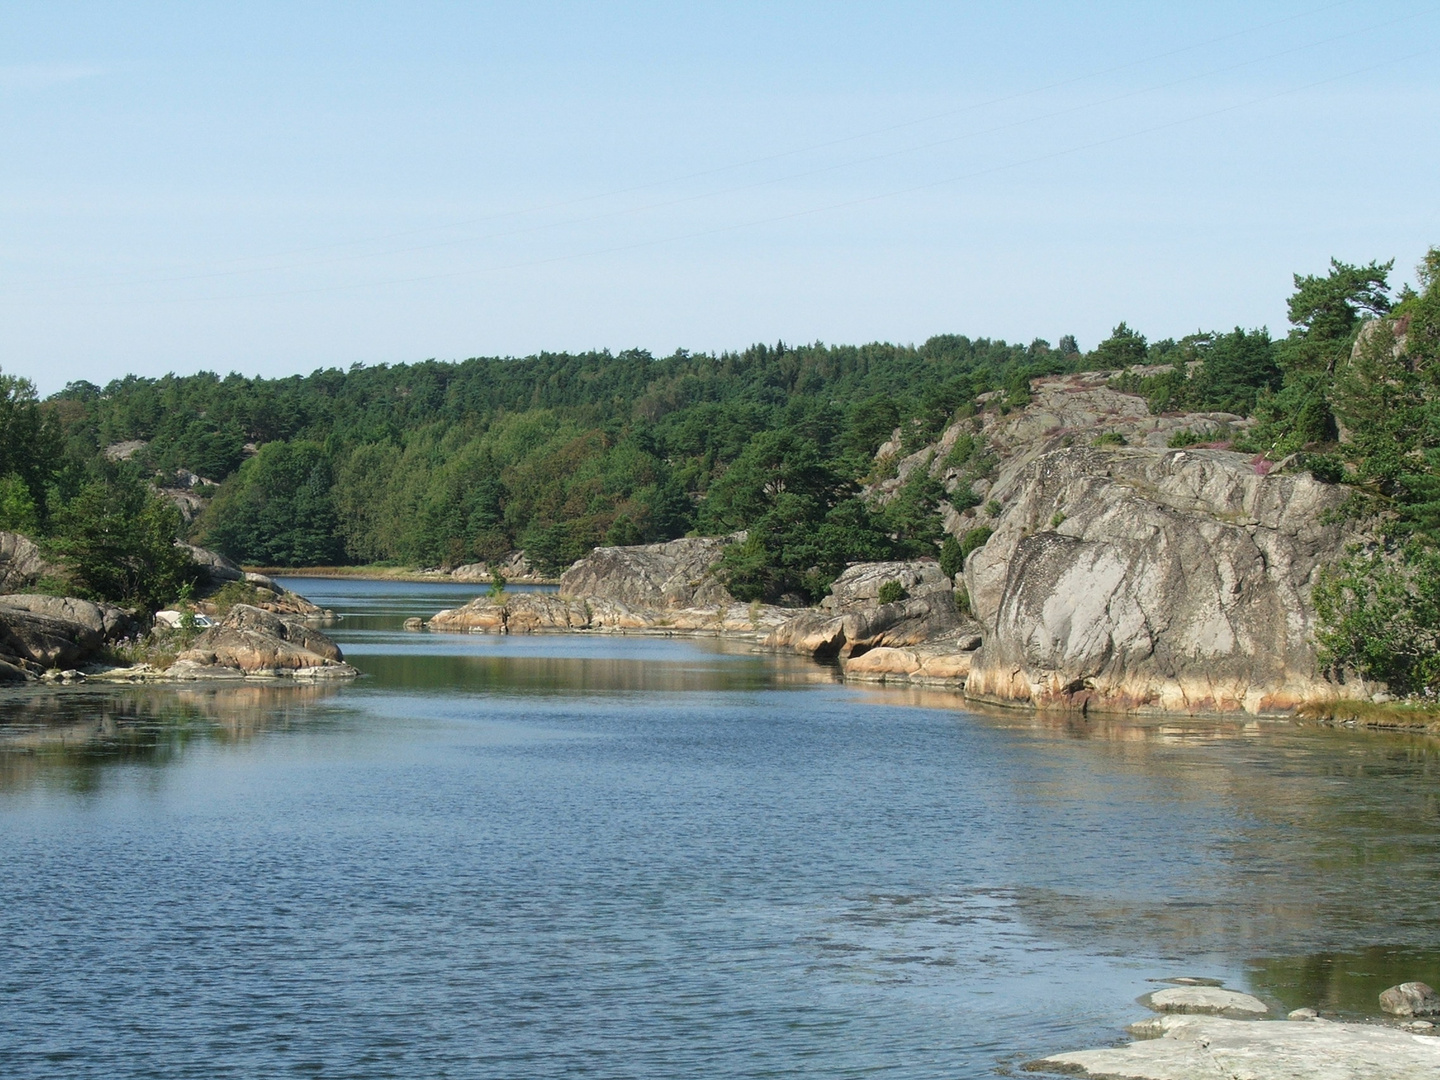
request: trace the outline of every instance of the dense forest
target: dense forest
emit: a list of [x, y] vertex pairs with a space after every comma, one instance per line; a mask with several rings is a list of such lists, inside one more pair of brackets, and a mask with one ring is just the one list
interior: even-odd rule
[[[293, 566], [342, 563], [450, 566], [524, 551], [535, 566], [552, 574], [599, 544], [627, 544], [746, 529], [751, 537], [728, 553], [725, 572], [737, 597], [814, 601], [847, 561], [941, 552], [939, 504], [975, 505], [968, 487], [948, 493], [922, 469], [883, 506], [861, 497], [862, 484], [880, 478], [875, 450], [899, 433], [902, 452], [923, 447], [959, 416], [1025, 405], [1036, 375], [1115, 369], [1119, 387], [1145, 396], [1153, 411], [1222, 410], [1256, 418], [1245, 450], [1351, 487], [1353, 512], [1372, 520], [1383, 543], [1342, 566], [1316, 597], [1335, 632], [1327, 647], [1352, 660], [1361, 638], [1384, 639], [1390, 652], [1435, 653], [1440, 598], [1440, 252], [1437, 248], [1418, 269], [1418, 289], [1390, 286], [1391, 263], [1332, 264], [1324, 274], [1296, 275], [1285, 336], [1238, 328], [1151, 342], [1124, 323], [1087, 353], [1070, 337], [1021, 345], [944, 334], [917, 346], [760, 345], [724, 355], [593, 352], [331, 369], [276, 380], [201, 374], [72, 384], [42, 403], [24, 379], [0, 375], [0, 527], [37, 536], [72, 573], [71, 586], [114, 598], [166, 600], [185, 573], [164, 550], [176, 534], [252, 564]], [[186, 487], [197, 512], [186, 522], [155, 489]], [[1403, 593], [1409, 621], [1395, 630], [1396, 596]], [[956, 540], [945, 545], [947, 569], [956, 568]], [[982, 462], [985, 449], [971, 443], [962, 452]]]

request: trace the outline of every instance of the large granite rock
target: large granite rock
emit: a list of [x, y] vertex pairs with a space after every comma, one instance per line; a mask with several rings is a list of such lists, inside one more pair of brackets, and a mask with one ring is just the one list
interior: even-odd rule
[[329, 638], [300, 620], [238, 603], [220, 622], [200, 635], [189, 649], [181, 653], [167, 674], [172, 678], [200, 678], [258, 676], [341, 677], [359, 674], [344, 662], [342, 652]]
[[0, 608], [15, 609], [78, 625], [88, 634], [98, 635], [101, 641], [114, 641], [136, 632], [139, 628], [130, 613], [113, 605], [69, 597], [57, 597], [40, 594], [10, 594], [0, 596]]
[[85, 600], [37, 595], [19, 594], [0, 596], [0, 682], [29, 680], [54, 669], [71, 669], [95, 660], [109, 643], [133, 631], [134, 625], [127, 613], [107, 605], [97, 605]]
[[615, 601], [633, 608], [674, 609], [736, 604], [714, 571], [727, 545], [744, 539], [744, 534], [720, 538], [683, 538], [666, 543], [623, 547], [600, 547], [566, 571], [559, 580], [561, 596]]
[[1149, 1037], [1121, 1047], [1055, 1054], [1026, 1066], [1031, 1071], [1134, 1080], [1358, 1080], [1430, 1080], [1440, 1074], [1440, 1038], [1380, 1026], [1316, 1021], [1249, 1021], [1215, 1017], [1169, 1014], [1144, 1025]]
[[983, 626], [984, 641], [967, 680], [967, 697], [1047, 707], [1140, 711], [1275, 713], [1364, 690], [1330, 683], [1317, 668], [1309, 596], [1321, 569], [1342, 551], [1345, 537], [1335, 518], [1347, 492], [1302, 474], [1269, 474], [1242, 454], [1213, 450], [1070, 448], [1041, 455], [1015, 477], [1004, 494], [1007, 505], [989, 542], [969, 557], [965, 572], [971, 607]]
[[19, 533], [0, 531], [0, 593], [12, 593], [32, 586], [43, 577], [57, 573], [57, 569], [47, 562], [34, 542]]
[[830, 594], [821, 603], [821, 607], [830, 610], [845, 610], [878, 605], [880, 589], [889, 582], [898, 582], [911, 598], [933, 593], [953, 591], [952, 583], [940, 568], [938, 560], [923, 560], [859, 563], [848, 566], [832, 584]]

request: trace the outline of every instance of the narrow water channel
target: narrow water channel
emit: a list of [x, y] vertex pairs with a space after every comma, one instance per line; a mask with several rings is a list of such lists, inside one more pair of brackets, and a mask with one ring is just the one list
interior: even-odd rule
[[345, 617], [332, 634], [365, 677], [348, 685], [6, 689], [0, 705], [0, 1077], [985, 1077], [1053, 1051], [1112, 1043], [1154, 980], [1180, 974], [1218, 977], [1283, 1009], [1315, 1004], [1335, 1015], [1371, 1015], [1379, 989], [1409, 977], [1440, 983], [1440, 741], [1242, 721], [1051, 721], [1019, 713], [975, 714], [952, 695], [843, 687], [825, 667], [710, 641], [600, 636], [483, 637], [405, 633], [402, 620], [465, 601], [475, 587], [314, 579], [287, 583]]

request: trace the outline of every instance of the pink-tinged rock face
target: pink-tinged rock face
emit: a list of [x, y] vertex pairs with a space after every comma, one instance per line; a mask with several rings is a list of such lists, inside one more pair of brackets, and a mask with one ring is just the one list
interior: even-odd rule
[[1220, 451], [1073, 448], [1042, 455], [1014, 479], [990, 542], [970, 556], [965, 573], [971, 603], [986, 637], [965, 688], [976, 699], [1107, 711], [1276, 712], [1362, 690], [1329, 682], [1317, 665], [1310, 594], [1320, 570], [1342, 552], [1347, 537], [1335, 513], [1346, 493], [1303, 474], [1256, 475], [1248, 456]]

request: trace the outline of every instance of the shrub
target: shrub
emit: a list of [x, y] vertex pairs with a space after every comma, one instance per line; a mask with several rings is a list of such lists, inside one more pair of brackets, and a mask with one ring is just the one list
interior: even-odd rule
[[947, 533], [942, 543], [939, 561], [943, 573], [952, 580], [958, 577], [963, 571], [964, 562], [959, 540], [953, 535]]
[[1052, 517], [1050, 522], [1052, 529], [1058, 529], [1066, 519], [1066, 516], [1063, 512], [1057, 511]]
[[1091, 446], [1098, 448], [1126, 445], [1126, 440], [1124, 436], [1117, 432], [1105, 432], [1092, 440]]
[[986, 503], [985, 510], [988, 516], [992, 518], [998, 518], [1004, 509], [997, 500], [991, 499]]
[[908, 592], [899, 580], [890, 580], [883, 583], [878, 590], [878, 601], [883, 604], [896, 603], [908, 599]]
[[979, 495], [975, 493], [970, 485], [962, 483], [949, 495], [949, 501], [955, 510], [962, 513], [966, 510], [979, 505], [982, 501]]
[[1167, 443], [1168, 448], [1182, 448], [1195, 445], [1203, 441], [1203, 437], [1189, 429], [1182, 429], [1172, 434]]
[[979, 526], [968, 531], [961, 542], [961, 556], [962, 562], [974, 551], [985, 545], [993, 534], [993, 529], [987, 526]]
[[1433, 699], [1440, 695], [1440, 551], [1412, 541], [1397, 550], [1352, 551], [1324, 573], [1314, 591], [1313, 599], [1319, 626], [1317, 634], [1322, 662], [1334, 669], [1352, 669], [1368, 679], [1385, 682], [1396, 695], [1417, 695]]

